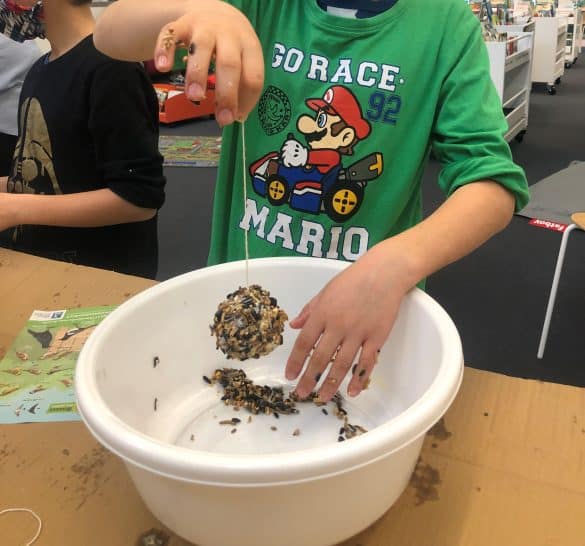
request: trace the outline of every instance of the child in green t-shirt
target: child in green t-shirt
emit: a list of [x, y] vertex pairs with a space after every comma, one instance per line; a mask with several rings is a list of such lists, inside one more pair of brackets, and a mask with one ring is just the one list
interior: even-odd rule
[[[287, 379], [300, 378], [296, 391], [303, 397], [315, 387], [315, 380], [337, 354], [319, 393], [324, 400], [330, 399], [356, 361], [358, 365], [347, 390], [353, 397], [363, 390], [375, 365], [378, 351], [388, 337], [403, 295], [425, 277], [474, 250], [507, 225], [513, 213], [528, 201], [525, 173], [513, 163], [504, 135], [507, 129], [500, 102], [490, 78], [489, 61], [478, 22], [462, 0], [400, 0], [370, 17], [345, 17], [351, 11], [325, 0], [166, 0], [120, 0], [106, 11], [96, 30], [96, 42], [107, 54], [128, 59], [148, 58], [154, 51], [158, 69], [169, 69], [177, 42], [189, 47], [186, 94], [193, 100], [202, 99], [209, 60], [216, 57], [216, 120], [225, 127], [215, 200], [210, 264], [244, 258], [243, 232], [248, 231], [251, 256], [310, 256], [346, 260], [354, 263], [323, 288], [290, 323], [300, 332], [286, 366]], [[430, 217], [422, 219], [421, 180], [430, 150], [444, 165], [438, 181], [448, 198]], [[240, 125], [231, 122], [246, 119], [247, 201], [242, 188], [242, 146]]]

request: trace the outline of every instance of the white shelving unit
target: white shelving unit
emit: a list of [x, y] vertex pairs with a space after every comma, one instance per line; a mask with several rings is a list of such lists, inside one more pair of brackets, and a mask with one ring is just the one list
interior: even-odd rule
[[547, 84], [549, 94], [553, 95], [557, 93], [555, 85], [560, 83], [565, 69], [565, 52], [568, 23], [567, 17], [539, 17], [534, 19], [535, 25], [534, 52], [534, 57], [532, 73], [532, 81], [536, 83], [543, 83]]
[[559, 8], [557, 12], [560, 16], [566, 16], [568, 21], [567, 35], [565, 53], [565, 67], [570, 68], [574, 65], [581, 51], [581, 48], [583, 36], [583, 16], [580, 8]]
[[525, 23], [518, 23], [502, 25], [496, 25], [496, 29], [500, 32], [514, 33], [527, 32], [535, 32], [535, 21], [530, 21]]
[[[508, 34], [508, 42], [486, 42], [489, 55], [491, 76], [500, 97], [508, 125], [508, 131], [505, 138], [509, 142], [514, 138], [521, 141], [528, 127], [529, 105], [532, 82], [531, 76], [533, 60], [534, 34], [530, 32], [513, 33], [506, 27], [498, 27], [498, 30], [505, 30]], [[510, 53], [512, 47], [514, 52]]]

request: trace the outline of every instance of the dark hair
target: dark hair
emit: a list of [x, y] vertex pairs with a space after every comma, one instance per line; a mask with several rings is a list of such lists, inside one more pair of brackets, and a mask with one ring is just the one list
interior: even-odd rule
[[69, 0], [69, 1], [72, 5], [79, 6], [89, 4], [93, 3], [92, 2], [92, 0]]

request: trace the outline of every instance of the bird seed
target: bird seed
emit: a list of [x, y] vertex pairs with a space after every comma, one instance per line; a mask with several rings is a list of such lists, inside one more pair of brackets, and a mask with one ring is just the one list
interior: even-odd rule
[[227, 299], [220, 303], [214, 317], [213, 323], [210, 327], [212, 335], [216, 336], [216, 348], [220, 350], [230, 359], [236, 359], [241, 361], [266, 355], [273, 351], [276, 347], [282, 345], [284, 326], [288, 318], [287, 314], [278, 307], [277, 300], [270, 296], [269, 291], [262, 289], [259, 285], [255, 284], [248, 287], [241, 287], [235, 292], [228, 294]]
[[[256, 384], [248, 378], [243, 370], [231, 368], [216, 369], [210, 379], [209, 384], [222, 386], [223, 392], [221, 399], [225, 405], [231, 406], [235, 410], [242, 409], [254, 415], [263, 414], [268, 415], [272, 414], [276, 419], [282, 415], [299, 414], [298, 403], [312, 403], [319, 407], [324, 415], [330, 415], [325, 406], [328, 405], [320, 399], [318, 393], [314, 391], [302, 400], [294, 390], [286, 396], [283, 388], [279, 386], [274, 387]], [[335, 416], [344, 422], [338, 433], [338, 442], [344, 441], [368, 432], [364, 427], [349, 423], [347, 413], [343, 406], [344, 400], [340, 393], [336, 393], [330, 402], [334, 407], [333, 411]], [[235, 417], [220, 421], [219, 425], [235, 426], [241, 423], [241, 419]], [[293, 436], [300, 436], [300, 429], [293, 430]], [[252, 422], [252, 415], [248, 415], [247, 423]], [[276, 431], [278, 427], [270, 426], [271, 431]], [[235, 433], [235, 427], [231, 433]]]

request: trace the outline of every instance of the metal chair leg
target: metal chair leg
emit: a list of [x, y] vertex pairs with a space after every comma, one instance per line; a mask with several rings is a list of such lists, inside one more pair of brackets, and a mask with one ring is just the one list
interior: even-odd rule
[[563, 234], [560, 248], [555, 269], [553, 281], [549, 298], [543, 327], [540, 340], [537, 356], [538, 359], [542, 359], [544, 352], [548, 335], [551, 319], [555, 303], [559, 283], [565, 256], [568, 240], [571, 232], [579, 226], [574, 224], [570, 224]]

